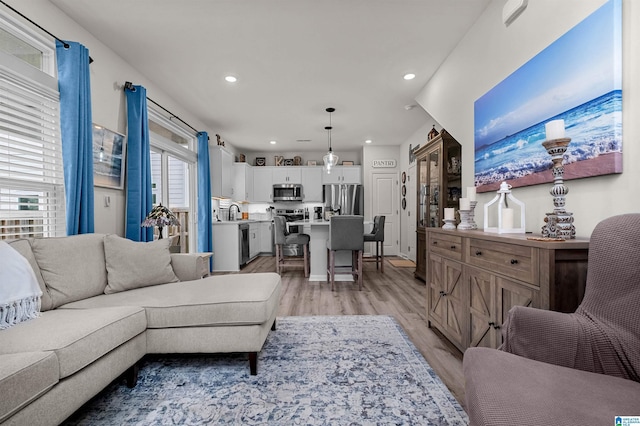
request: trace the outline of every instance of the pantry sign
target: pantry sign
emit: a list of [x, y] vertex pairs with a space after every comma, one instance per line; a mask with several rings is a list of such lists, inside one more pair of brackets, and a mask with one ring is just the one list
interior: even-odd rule
[[372, 167], [375, 168], [395, 168], [396, 166], [396, 160], [394, 159], [383, 159], [379, 160], [372, 160]]

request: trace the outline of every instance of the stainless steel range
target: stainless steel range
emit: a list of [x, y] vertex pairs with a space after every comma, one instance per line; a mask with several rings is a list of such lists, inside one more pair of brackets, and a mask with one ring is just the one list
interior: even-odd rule
[[[305, 218], [305, 211], [302, 209], [276, 209], [275, 214], [279, 216], [283, 216], [288, 223], [287, 225], [288, 227], [289, 233], [300, 233], [303, 231], [303, 227], [300, 225], [290, 225], [289, 222], [294, 222], [303, 221]], [[303, 256], [303, 250], [302, 246], [294, 245], [283, 245], [283, 252], [284, 256]], [[275, 231], [275, 226], [273, 228]], [[274, 239], [275, 242], [275, 236]]]

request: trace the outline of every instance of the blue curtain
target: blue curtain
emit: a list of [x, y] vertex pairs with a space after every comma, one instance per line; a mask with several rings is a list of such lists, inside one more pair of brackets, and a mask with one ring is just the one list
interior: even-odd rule
[[[212, 219], [211, 188], [209, 155], [208, 142], [209, 138], [207, 132], [198, 132], [198, 155], [197, 159], [198, 181], [198, 235], [197, 246], [198, 252], [213, 252]], [[213, 259], [210, 257], [210, 270], [212, 267]]]
[[61, 132], [66, 204], [66, 223], [67, 235], [74, 235], [94, 232], [94, 207], [92, 117], [89, 57], [88, 49], [79, 43], [69, 42], [63, 43], [56, 40], [56, 49], [60, 98]]
[[127, 140], [128, 138], [126, 169], [127, 188], [126, 195], [126, 213], [125, 232], [126, 238], [136, 241], [153, 241], [153, 227], [141, 227], [141, 223], [152, 208], [152, 191], [149, 134], [146, 89], [141, 86], [134, 85], [131, 89], [125, 87], [125, 92], [127, 103]]

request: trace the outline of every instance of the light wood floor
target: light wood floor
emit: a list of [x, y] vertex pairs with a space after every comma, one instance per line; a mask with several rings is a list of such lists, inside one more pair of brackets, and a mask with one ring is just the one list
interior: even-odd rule
[[[322, 282], [309, 282], [304, 276], [302, 269], [286, 268], [282, 274], [283, 291], [278, 316], [354, 315], [392, 315], [404, 329], [414, 344], [459, 402], [464, 406], [464, 381], [462, 371], [462, 354], [435, 331], [428, 327], [426, 316], [426, 288], [423, 282], [413, 277], [414, 268], [395, 268], [386, 260], [384, 275], [376, 270], [375, 262], [364, 262], [364, 289], [358, 292], [356, 283], [336, 282], [336, 291], [332, 292], [328, 283]], [[273, 257], [259, 257], [242, 269], [241, 273], [264, 272], [275, 271], [275, 261]]]

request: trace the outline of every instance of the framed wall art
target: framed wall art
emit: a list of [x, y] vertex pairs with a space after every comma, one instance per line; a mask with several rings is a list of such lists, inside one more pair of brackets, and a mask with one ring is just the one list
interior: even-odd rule
[[546, 138], [544, 125], [549, 121], [563, 119], [565, 124], [565, 133], [571, 140], [564, 158], [565, 180], [622, 172], [622, 34], [621, 30], [622, 14], [621, 0], [610, 0], [510, 75], [474, 103], [475, 186], [478, 192], [495, 191], [503, 180], [515, 187], [553, 182], [551, 157], [541, 144]]
[[93, 123], [93, 167], [94, 185], [97, 186], [118, 189], [124, 189], [124, 175], [126, 144], [126, 136], [115, 132]]

